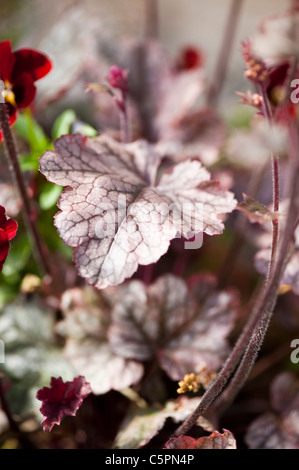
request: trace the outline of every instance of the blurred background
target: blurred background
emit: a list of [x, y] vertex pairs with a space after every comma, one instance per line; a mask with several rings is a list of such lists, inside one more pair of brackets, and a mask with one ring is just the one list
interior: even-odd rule
[[[143, 37], [146, 27], [146, 5], [151, 1], [141, 0], [54, 0], [50, 2], [46, 0], [0, 0], [0, 39], [12, 38], [15, 47], [35, 47], [49, 54], [53, 61], [56, 70], [55, 75], [52, 73], [39, 84], [39, 89], [43, 91], [54, 84], [60, 66], [63, 70], [63, 80], [68, 80], [82, 61], [82, 50], [88, 40], [88, 34], [93, 34], [93, 39], [107, 44], [120, 42], [127, 35]], [[225, 24], [228, 16], [231, 0], [158, 0], [158, 38], [170, 55], [174, 55], [180, 47], [190, 44], [201, 48], [205, 56], [207, 79], [211, 76], [214, 69], [218, 51], [222, 43]], [[224, 113], [237, 103], [235, 90], [244, 91], [248, 86], [243, 78], [243, 64], [240, 49], [240, 42], [255, 33], [262, 20], [266, 17], [284, 11], [290, 4], [290, 0], [244, 0], [238, 24], [225, 84], [220, 103], [220, 108]]]

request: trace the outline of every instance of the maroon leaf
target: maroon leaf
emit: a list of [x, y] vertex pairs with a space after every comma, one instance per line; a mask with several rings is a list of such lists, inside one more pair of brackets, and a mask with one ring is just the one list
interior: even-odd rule
[[206, 437], [200, 437], [199, 439], [195, 439], [189, 436], [182, 435], [177, 438], [172, 438], [166, 442], [164, 449], [222, 449], [236, 449], [236, 443], [235, 439], [233, 435], [230, 431], [224, 430], [223, 434], [219, 433], [218, 431], [214, 431], [210, 436]]
[[204, 232], [211, 235], [222, 233], [224, 226], [218, 215], [230, 212], [235, 208], [236, 202], [231, 192], [222, 190], [217, 181], [211, 181], [209, 172], [203, 168], [200, 162], [188, 160], [177, 165], [162, 175], [157, 183], [157, 171], [161, 157], [146, 141], [138, 141], [132, 144], [122, 145], [105, 135], [89, 139], [77, 134], [70, 136], [63, 136], [55, 142], [56, 152], [48, 151], [40, 158], [40, 171], [51, 181], [62, 186], [68, 186], [61, 196], [58, 204], [61, 211], [54, 218], [59, 234], [65, 243], [75, 248], [74, 257], [80, 275], [98, 288], [120, 284], [137, 270], [139, 264], [146, 265], [156, 262], [168, 249], [171, 240], [179, 235], [190, 239], [195, 233]]
[[299, 449], [299, 382], [297, 378], [293, 373], [285, 372], [278, 375], [274, 380], [271, 386], [271, 401], [273, 411], [262, 414], [251, 423], [246, 434], [246, 442], [250, 448], [259, 449]]
[[42, 401], [42, 405], [40, 409], [41, 412], [45, 417], [42, 422], [44, 431], [51, 431], [51, 430], [55, 424], [60, 425], [62, 418], [67, 415], [75, 416], [84, 399], [91, 393], [90, 385], [85, 381], [84, 377], [80, 376], [75, 378], [72, 382], [63, 382], [61, 377], [57, 378], [53, 377], [51, 379], [50, 387], [44, 387], [37, 392], [36, 398]]

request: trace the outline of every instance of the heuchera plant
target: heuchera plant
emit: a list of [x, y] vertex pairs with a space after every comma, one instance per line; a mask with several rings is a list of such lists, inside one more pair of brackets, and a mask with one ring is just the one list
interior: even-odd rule
[[[299, 14], [298, 1], [293, 1], [288, 11], [264, 21], [257, 35], [243, 40], [240, 47], [245, 69], [239, 71], [248, 81], [248, 89], [239, 91], [241, 115], [227, 119], [218, 108], [242, 1], [233, 1], [214, 74], [205, 77], [205, 53], [193, 44], [187, 45], [169, 58], [157, 38], [157, 1], [147, 0], [146, 38], [133, 38], [92, 50], [92, 29], [82, 21], [82, 33], [88, 39], [79, 54], [87, 59], [69, 80], [81, 85], [84, 112], [66, 109], [53, 121], [44, 112], [45, 106], [62, 109], [60, 99], [69, 89], [56, 85], [53, 95], [32, 105], [37, 90], [35, 83], [52, 71], [52, 60], [41, 52], [27, 48], [12, 50], [11, 40], [0, 41], [0, 136], [12, 177], [1, 171], [0, 184], [11, 190], [0, 191], [0, 447], [14, 442], [18, 448], [95, 448], [184, 450], [254, 448], [299, 448], [298, 381], [298, 360], [299, 231], [299, 135], [297, 102]], [[71, 27], [71, 15], [61, 27]], [[91, 117], [84, 123], [82, 115]], [[19, 194], [10, 197], [15, 188]]]

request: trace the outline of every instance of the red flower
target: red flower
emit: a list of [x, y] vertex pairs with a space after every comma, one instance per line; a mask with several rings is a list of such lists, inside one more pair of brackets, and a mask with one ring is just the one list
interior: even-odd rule
[[8, 254], [10, 247], [9, 240], [11, 240], [15, 235], [18, 227], [17, 222], [12, 219], [7, 219], [4, 207], [0, 206], [0, 271], [2, 271], [3, 265]]
[[194, 69], [202, 67], [204, 61], [202, 53], [200, 50], [194, 47], [190, 46], [188, 46], [181, 50], [179, 56], [177, 60], [177, 69], [180, 71], [185, 71]]
[[107, 81], [112, 88], [116, 88], [121, 90], [123, 92], [127, 92], [129, 88], [128, 85], [128, 71], [121, 68], [121, 67], [115, 65], [110, 68], [107, 78], [106, 76]]
[[7, 106], [10, 126], [16, 121], [18, 109], [23, 109], [29, 106], [32, 102], [36, 93], [35, 81], [45, 76], [52, 69], [52, 64], [48, 58], [43, 54], [32, 49], [25, 48], [12, 52], [11, 41], [2, 41], [0, 44], [0, 78], [4, 84], [4, 88], [1, 89], [3, 99]]

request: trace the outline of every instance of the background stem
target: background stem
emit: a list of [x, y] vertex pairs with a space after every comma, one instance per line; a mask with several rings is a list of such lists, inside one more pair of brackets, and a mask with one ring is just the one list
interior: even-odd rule
[[146, 38], [152, 38], [156, 39], [158, 36], [158, 0], [145, 0], [145, 34]]
[[232, 0], [232, 1], [223, 39], [221, 45], [212, 82], [209, 88], [207, 96], [207, 105], [214, 107], [216, 106], [221, 92], [223, 87], [227, 71], [228, 65], [233, 43], [234, 38], [243, 2], [243, 0]]

